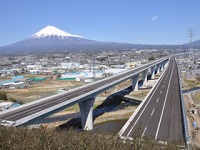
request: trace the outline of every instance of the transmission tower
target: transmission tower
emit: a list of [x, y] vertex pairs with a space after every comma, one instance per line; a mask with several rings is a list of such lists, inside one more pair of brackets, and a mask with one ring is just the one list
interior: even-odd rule
[[190, 46], [189, 54], [189, 58], [192, 64], [193, 66], [194, 64], [194, 60], [193, 47], [193, 42], [194, 32], [195, 32], [193, 28], [189, 28], [188, 33], [189, 40]]

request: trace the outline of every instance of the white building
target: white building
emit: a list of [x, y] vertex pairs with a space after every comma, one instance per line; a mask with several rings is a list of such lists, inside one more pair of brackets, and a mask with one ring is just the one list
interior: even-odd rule
[[105, 72], [107, 74], [111, 74], [115, 75], [123, 72], [129, 70], [127, 69], [121, 69], [113, 68], [109, 68], [111, 69], [106, 69]]
[[72, 69], [79, 68], [80, 64], [76, 62], [71, 62], [67, 63], [61, 63], [61, 68], [66, 69]]
[[80, 78], [78, 79], [83, 78], [94, 78], [92, 77], [98, 78], [102, 78], [104, 76], [105, 72], [101, 71], [95, 71], [93, 72], [85, 71], [83, 72], [69, 73], [63, 74], [62, 73], [61, 78]]
[[27, 70], [39, 70], [43, 67], [41, 65], [27, 65]]

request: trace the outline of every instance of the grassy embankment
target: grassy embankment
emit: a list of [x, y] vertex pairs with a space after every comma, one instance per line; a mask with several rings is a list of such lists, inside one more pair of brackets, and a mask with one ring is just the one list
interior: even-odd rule
[[139, 98], [144, 99], [146, 95], [147, 95], [150, 90], [148, 89], [149, 90], [145, 90], [133, 92], [129, 95], [131, 96]]

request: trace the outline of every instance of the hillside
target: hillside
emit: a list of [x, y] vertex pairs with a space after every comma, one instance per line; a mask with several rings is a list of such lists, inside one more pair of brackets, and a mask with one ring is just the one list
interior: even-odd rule
[[[0, 126], [0, 149], [13, 150], [13, 149], [18, 150], [29, 149], [40, 150], [44, 149], [55, 150], [83, 150], [87, 149], [91, 150], [95, 149], [96, 150], [138, 150], [156, 149], [171, 150], [179, 149], [180, 145], [176, 142], [172, 143], [170, 142], [166, 145], [160, 145], [154, 140], [150, 138], [145, 138], [141, 139], [139, 134], [135, 133], [131, 142], [127, 141], [125, 144], [121, 139], [116, 138], [116, 135], [111, 135], [99, 133], [87, 132], [82, 132], [75, 130], [71, 129], [65, 130], [50, 130], [43, 127], [36, 129], [21, 128], [7, 127]], [[190, 148], [195, 150], [196, 148]]]

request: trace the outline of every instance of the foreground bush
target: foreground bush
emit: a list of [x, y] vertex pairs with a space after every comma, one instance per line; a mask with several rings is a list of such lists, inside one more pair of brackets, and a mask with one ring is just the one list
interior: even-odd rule
[[41, 127], [42, 128], [34, 129], [22, 128], [6, 127], [0, 126], [0, 150], [57, 150], [94, 150], [92, 149], [99, 150], [142, 150], [161, 149], [159, 148], [172, 150], [175, 149], [179, 149], [178, 147], [172, 144], [168, 144], [167, 146], [159, 145], [154, 141], [147, 138], [143, 140], [134, 136], [134, 140], [130, 142], [125, 142], [117, 138], [113, 135], [107, 135], [99, 133], [85, 132], [80, 132], [76, 130], [70, 129], [65, 131], [57, 130], [52, 130]]

